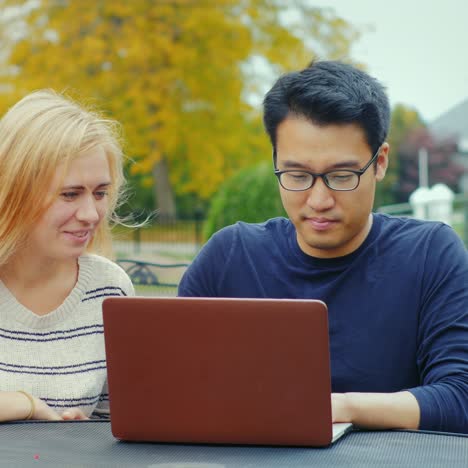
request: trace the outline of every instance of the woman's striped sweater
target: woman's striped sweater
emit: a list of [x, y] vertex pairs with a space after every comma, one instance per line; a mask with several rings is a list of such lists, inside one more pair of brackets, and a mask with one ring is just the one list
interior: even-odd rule
[[95, 255], [83, 255], [79, 260], [79, 272], [77, 284], [62, 304], [55, 310], [43, 316], [38, 316], [20, 304], [0, 280], [0, 391], [24, 390], [36, 396], [60, 413], [68, 408], [79, 407], [87, 415], [106, 417], [109, 412], [102, 316], [102, 302], [105, 297], [113, 296], [134, 295], [134, 290], [128, 275], [116, 264], [102, 257]]

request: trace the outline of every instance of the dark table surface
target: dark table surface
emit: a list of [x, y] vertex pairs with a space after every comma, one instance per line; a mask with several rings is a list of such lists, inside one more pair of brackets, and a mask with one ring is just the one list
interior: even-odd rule
[[429, 467], [468, 468], [468, 437], [454, 434], [406, 431], [356, 431], [348, 434], [331, 446], [324, 448], [303, 448], [287, 447], [189, 445], [118, 442], [112, 435], [109, 422], [99, 421], [80, 421], [76, 422], [24, 422], [0, 424], [0, 466], [141, 466], [164, 468], [277, 467], [281, 466], [296, 467]]

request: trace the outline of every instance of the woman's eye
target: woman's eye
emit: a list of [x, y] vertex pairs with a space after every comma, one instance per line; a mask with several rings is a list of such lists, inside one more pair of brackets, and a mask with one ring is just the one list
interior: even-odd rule
[[94, 197], [95, 195], [96, 200], [102, 200], [106, 195], [107, 197], [108, 192], [106, 191], [97, 191], [99, 192], [94, 192]]
[[78, 193], [76, 192], [65, 192], [61, 193], [61, 195], [63, 198], [67, 200], [71, 200], [75, 199], [78, 195]]

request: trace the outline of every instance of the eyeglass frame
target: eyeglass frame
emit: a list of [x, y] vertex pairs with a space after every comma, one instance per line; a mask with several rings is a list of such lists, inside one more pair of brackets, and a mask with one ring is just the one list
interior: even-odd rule
[[[299, 192], [308, 190], [313, 187], [318, 177], [321, 178], [324, 183], [330, 190], [342, 192], [353, 191], [357, 189], [360, 183], [360, 178], [367, 170], [376, 160], [380, 153], [382, 146], [380, 144], [376, 152], [364, 167], [358, 170], [346, 169], [335, 169], [321, 173], [314, 173], [310, 171], [293, 169], [289, 169], [281, 171], [275, 168], [274, 173], [283, 189], [288, 191]], [[297, 172], [306, 173], [312, 176], [312, 180], [311, 184], [308, 188], [302, 189], [289, 189], [283, 186], [281, 182], [281, 174], [289, 172]], [[336, 189], [331, 187], [327, 181], [326, 176], [334, 172], [350, 172], [358, 176], [357, 184], [354, 188], [350, 189]], [[276, 152], [277, 151], [273, 150], [273, 160], [276, 161]]]

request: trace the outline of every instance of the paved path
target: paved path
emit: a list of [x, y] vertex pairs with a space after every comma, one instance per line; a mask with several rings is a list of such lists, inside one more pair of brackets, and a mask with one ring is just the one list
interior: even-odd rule
[[114, 248], [117, 258], [124, 258], [139, 259], [152, 262], [161, 263], [190, 262], [199, 250], [198, 246], [194, 243], [168, 242], [141, 242], [138, 244], [132, 241], [113, 241]]

